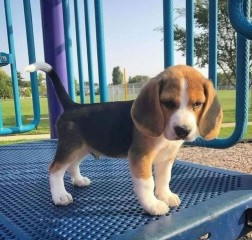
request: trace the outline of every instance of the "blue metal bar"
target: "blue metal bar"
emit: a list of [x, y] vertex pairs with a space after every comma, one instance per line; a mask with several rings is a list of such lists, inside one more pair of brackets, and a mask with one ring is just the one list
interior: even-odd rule
[[[43, 33], [44, 51], [45, 57], [45, 61], [51, 65], [55, 70], [58, 74], [65, 88], [68, 89], [67, 86], [66, 58], [64, 40], [63, 16], [62, 11], [61, 1], [57, 0], [46, 1], [42, 0], [40, 1], [41, 7], [42, 25]], [[57, 138], [57, 134], [55, 126], [58, 118], [63, 111], [62, 107], [59, 103], [52, 85], [50, 81], [47, 81], [47, 93], [49, 105], [49, 112], [50, 124], [51, 138]]]
[[83, 103], [85, 102], [85, 97], [84, 80], [84, 74], [83, 69], [84, 67], [82, 59], [83, 59], [82, 52], [81, 36], [80, 32], [79, 15], [79, 2], [78, 0], [74, 0], [74, 9], [75, 17], [76, 35], [77, 52], [78, 66], [79, 83], [80, 95], [80, 102]]
[[164, 44], [164, 66], [165, 68], [173, 65], [174, 63], [174, 39], [173, 20], [173, 0], [163, 0], [163, 24]]
[[87, 54], [88, 70], [89, 82], [90, 98], [90, 102], [93, 103], [95, 102], [95, 98], [94, 83], [93, 70], [92, 51], [92, 45], [90, 29], [90, 25], [89, 6], [89, 0], [84, 0], [84, 5], [85, 19], [86, 37]]
[[209, 44], [209, 52], [208, 50], [209, 56], [209, 79], [213, 82], [215, 89], [217, 86], [217, 42], [218, 22], [218, 0], [212, 0], [210, 1], [209, 2], [209, 36], [208, 40]]
[[14, 40], [13, 31], [11, 14], [10, 1], [8, 0], [4, 0], [5, 12], [7, 28], [8, 42], [9, 47], [9, 51], [13, 58], [13, 61], [11, 65], [11, 71], [13, 91], [14, 104], [15, 114], [15, 118], [17, 127], [22, 127], [21, 110], [19, 98], [18, 79], [17, 80], [16, 62], [15, 55]]
[[67, 67], [68, 87], [68, 92], [70, 97], [75, 101], [75, 87], [74, 78], [73, 65], [72, 46], [71, 32], [70, 21], [70, 17], [69, 0], [62, 0], [63, 17], [64, 29], [65, 42], [66, 62]]
[[194, 0], [186, 0], [186, 64], [192, 66], [194, 65]]
[[[250, 45], [249, 41], [239, 34], [237, 34], [237, 57], [236, 55], [237, 70], [236, 77], [237, 81], [236, 88], [237, 93], [236, 96], [236, 113], [235, 117], [236, 121], [236, 125], [234, 131], [230, 139], [234, 139], [238, 141], [241, 140], [243, 136], [246, 131], [248, 118], [249, 93], [249, 73], [250, 69], [249, 64], [249, 45]], [[245, 55], [247, 56], [242, 56]]]
[[[34, 39], [33, 29], [32, 16], [31, 9], [30, 0], [23, 0], [24, 7], [24, 11], [26, 27], [26, 34], [27, 38], [28, 52], [29, 62], [30, 64], [36, 62], [35, 50]], [[32, 73], [30, 74], [31, 80], [32, 100], [33, 104], [33, 108], [34, 118], [31, 123], [37, 126], [40, 120], [40, 108], [39, 95], [38, 88], [37, 77], [36, 73]]]
[[104, 37], [103, 18], [103, 13], [102, 0], [94, 0], [95, 12], [96, 28], [97, 48], [98, 69], [99, 75], [100, 98], [101, 103], [102, 102], [106, 102], [108, 99], [107, 85], [106, 72], [105, 53]]
[[36, 127], [35, 125], [31, 123], [32, 124], [24, 125], [23, 125], [19, 127], [15, 126], [11, 127], [4, 127], [1, 129], [0, 127], [0, 135], [16, 134], [17, 133], [27, 132], [32, 130]]
[[243, 36], [248, 39], [252, 40], [252, 25], [250, 21], [244, 13], [243, 8], [243, 0], [228, 0], [228, 10], [230, 21], [235, 30]]
[[[4, 127], [2, 117], [2, 109], [0, 109], [0, 135], [4, 135], [13, 133], [17, 133], [29, 131], [33, 129], [38, 125], [40, 118], [40, 111], [38, 90], [36, 78], [36, 75], [33, 74], [31, 81], [32, 92], [33, 98], [32, 97], [33, 104], [33, 108], [34, 118], [30, 124], [22, 125], [21, 111], [19, 97], [18, 83], [16, 65], [15, 57], [14, 40], [13, 34], [11, 13], [10, 4], [9, 0], [5, 0], [5, 5], [6, 19], [8, 40], [10, 55], [8, 55], [9, 59], [8, 64], [12, 65], [11, 66], [11, 72], [13, 92], [16, 123], [16, 126], [10, 127]], [[28, 51], [30, 62], [35, 62], [35, 52], [33, 38], [32, 20], [31, 16], [30, 1], [28, 0], [24, 0], [24, 9], [26, 28], [28, 48], [29, 52]]]
[[[232, 146], [242, 139], [247, 127], [248, 116], [249, 92], [249, 62], [250, 42], [241, 35], [237, 33], [237, 42], [236, 65], [236, 80], [237, 78], [236, 85], [236, 123], [234, 131], [230, 137], [225, 139], [216, 139], [209, 141], [204, 141], [201, 139], [197, 139], [193, 145], [197, 145], [206, 147], [219, 148], [226, 148]], [[244, 15], [249, 19], [250, 9], [250, 0], [244, 0]]]
[[0, 133], [3, 129], [3, 122], [2, 109], [2, 102], [0, 97]]

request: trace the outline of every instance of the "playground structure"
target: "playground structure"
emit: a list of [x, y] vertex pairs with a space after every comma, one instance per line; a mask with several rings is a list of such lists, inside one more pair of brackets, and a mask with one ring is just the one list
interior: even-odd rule
[[[70, 184], [66, 185], [75, 195], [75, 204], [66, 208], [56, 207], [51, 203], [47, 177], [47, 166], [55, 151], [57, 140], [47, 140], [38, 142], [5, 146], [0, 148], [1, 175], [0, 180], [1, 189], [0, 196], [0, 238], [27, 239], [65, 239], [192, 239], [196, 239], [204, 235], [211, 239], [234, 239], [251, 230], [252, 186], [252, 176], [178, 161], [174, 166], [172, 184], [172, 189], [179, 193], [182, 203], [180, 207], [171, 210], [165, 217], [155, 217], [146, 215], [139, 207], [133, 194], [129, 174], [127, 170], [127, 161], [103, 158], [97, 162], [92, 160], [91, 156], [84, 162], [85, 168], [90, 169], [89, 175], [94, 183], [89, 189], [74, 189]], [[249, 82], [248, 76], [249, 70], [249, 40], [252, 34], [251, 25], [248, 21], [250, 1], [246, 0], [229, 0], [229, 8], [230, 20], [237, 32], [237, 59], [236, 64], [237, 74], [236, 109], [236, 123], [234, 133], [228, 139], [216, 139], [207, 142], [199, 139], [193, 144], [204, 146], [216, 148], [224, 148], [232, 146], [242, 138], [247, 126]], [[45, 61], [51, 64], [59, 74], [71, 97], [75, 100], [69, 9], [69, 0], [57, 1], [41, 1]], [[1, 120], [2, 116], [0, 111], [0, 134], [16, 133], [29, 130], [35, 127], [39, 121], [39, 105], [35, 74], [30, 75], [32, 85], [34, 118], [30, 124], [26, 126], [22, 125], [18, 95], [15, 60], [14, 39], [11, 31], [8, 31], [9, 53], [0, 53], [1, 67], [9, 63], [11, 67], [16, 119], [16, 126], [12, 128], [5, 128]], [[102, 0], [94, 0], [96, 25], [97, 49], [98, 58], [101, 102], [108, 101], [106, 77], [102, 5]], [[217, 81], [217, 0], [209, 2], [209, 76], [216, 87]], [[173, 1], [163, 0], [164, 28], [164, 54], [165, 58], [164, 67], [172, 66], [174, 62], [173, 33]], [[187, 43], [186, 64], [193, 65], [194, 56], [193, 31], [194, 27], [193, 20], [193, 0], [186, 0]], [[89, 14], [89, 0], [84, 0], [90, 92], [91, 103], [94, 96]], [[24, 7], [28, 46], [30, 63], [36, 61], [35, 57], [31, 8], [29, 0], [23, 0]], [[51, 138], [57, 138], [54, 126], [61, 110], [50, 84], [48, 84], [48, 93], [51, 129]], [[83, 76], [80, 36], [76, 36], [78, 56], [78, 66], [79, 76]], [[11, 16], [9, 0], [4, 0], [7, 28], [11, 29]], [[79, 1], [75, 0], [74, 4], [76, 33], [80, 27], [79, 16]], [[58, 47], [63, 41], [65, 45], [65, 51], [58, 52]], [[85, 93], [81, 87], [81, 96]], [[83, 79], [79, 77], [81, 86]]]

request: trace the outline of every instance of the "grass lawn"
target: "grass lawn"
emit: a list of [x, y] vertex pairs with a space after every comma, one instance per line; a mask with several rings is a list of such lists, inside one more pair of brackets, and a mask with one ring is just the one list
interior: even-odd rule
[[[235, 122], [235, 91], [229, 90], [220, 90], [217, 94], [223, 109], [224, 115], [223, 123], [231, 123]], [[39, 124], [37, 129], [27, 133], [22, 134], [34, 134], [49, 133], [50, 129], [49, 128], [48, 111], [47, 98], [40, 98], [41, 120]], [[1, 100], [0, 104], [2, 108], [3, 121], [4, 127], [8, 126], [15, 125], [14, 111], [13, 100]], [[30, 122], [33, 116], [32, 105], [31, 99], [20, 99], [23, 124], [26, 124]], [[221, 130], [220, 137], [228, 137], [233, 131], [233, 127], [226, 127]], [[252, 126], [248, 126], [248, 129], [245, 138], [252, 138]], [[250, 105], [249, 117], [249, 121], [252, 121], [252, 113]], [[96, 102], [100, 101], [99, 100], [99, 96], [96, 96]], [[79, 99], [76, 100], [79, 101]]]
[[[218, 91], [218, 98], [220, 102], [223, 109], [224, 117], [223, 122], [226, 123], [230, 123], [235, 122], [235, 91], [233, 90], [222, 90]], [[249, 100], [249, 121], [252, 121], [252, 111], [251, 97]]]
[[[232, 132], [233, 134], [234, 127], [223, 127], [221, 130], [219, 137], [222, 138], [226, 138], [230, 136], [231, 136]], [[247, 128], [247, 130], [243, 138], [244, 139], [252, 139], [252, 127], [250, 124]]]
[[[25, 134], [36, 134], [47, 133], [50, 131], [49, 128], [48, 111], [47, 98], [40, 98], [40, 104], [41, 120], [37, 129], [27, 133], [22, 133]], [[9, 99], [5, 100], [1, 100], [2, 113], [3, 117], [3, 123], [4, 127], [7, 127], [15, 125], [14, 108], [13, 100]], [[22, 120], [23, 124], [27, 124], [30, 123], [33, 118], [32, 102], [31, 99], [21, 99], [20, 102], [21, 106]]]

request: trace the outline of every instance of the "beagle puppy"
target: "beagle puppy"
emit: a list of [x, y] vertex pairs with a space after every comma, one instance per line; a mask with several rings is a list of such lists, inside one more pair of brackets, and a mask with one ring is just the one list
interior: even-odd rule
[[[178, 195], [172, 192], [168, 186], [171, 179], [171, 171], [176, 154], [184, 141], [193, 141], [199, 136], [205, 139], [213, 139], [219, 134], [222, 118], [222, 110], [211, 82], [200, 73], [190, 66], [180, 65], [170, 67], [148, 82], [143, 88], [135, 101], [112, 102], [82, 105], [74, 102], [70, 99], [57, 74], [48, 63], [34, 63], [25, 69], [29, 72], [42, 70], [50, 77], [59, 100], [64, 110], [57, 123], [58, 143], [54, 159], [49, 168], [50, 188], [53, 202], [57, 205], [67, 205], [73, 202], [71, 194], [66, 191], [63, 178], [66, 171], [70, 175], [73, 185], [80, 187], [88, 186], [91, 182], [87, 177], [81, 175], [79, 165], [88, 152], [96, 156], [103, 155], [114, 157], [128, 157], [134, 190], [139, 202], [145, 211], [152, 215], [162, 215], [168, 212], [170, 207], [178, 206], [180, 202]], [[154, 165], [154, 178], [151, 172]]]

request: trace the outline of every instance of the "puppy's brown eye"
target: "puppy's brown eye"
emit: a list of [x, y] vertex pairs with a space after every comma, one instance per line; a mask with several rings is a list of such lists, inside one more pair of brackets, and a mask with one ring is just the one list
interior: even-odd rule
[[171, 100], [163, 100], [161, 103], [167, 108], [170, 110], [173, 110], [177, 108], [177, 103], [175, 101]]
[[204, 104], [201, 102], [197, 101], [192, 104], [193, 109], [201, 108], [200, 107]]

